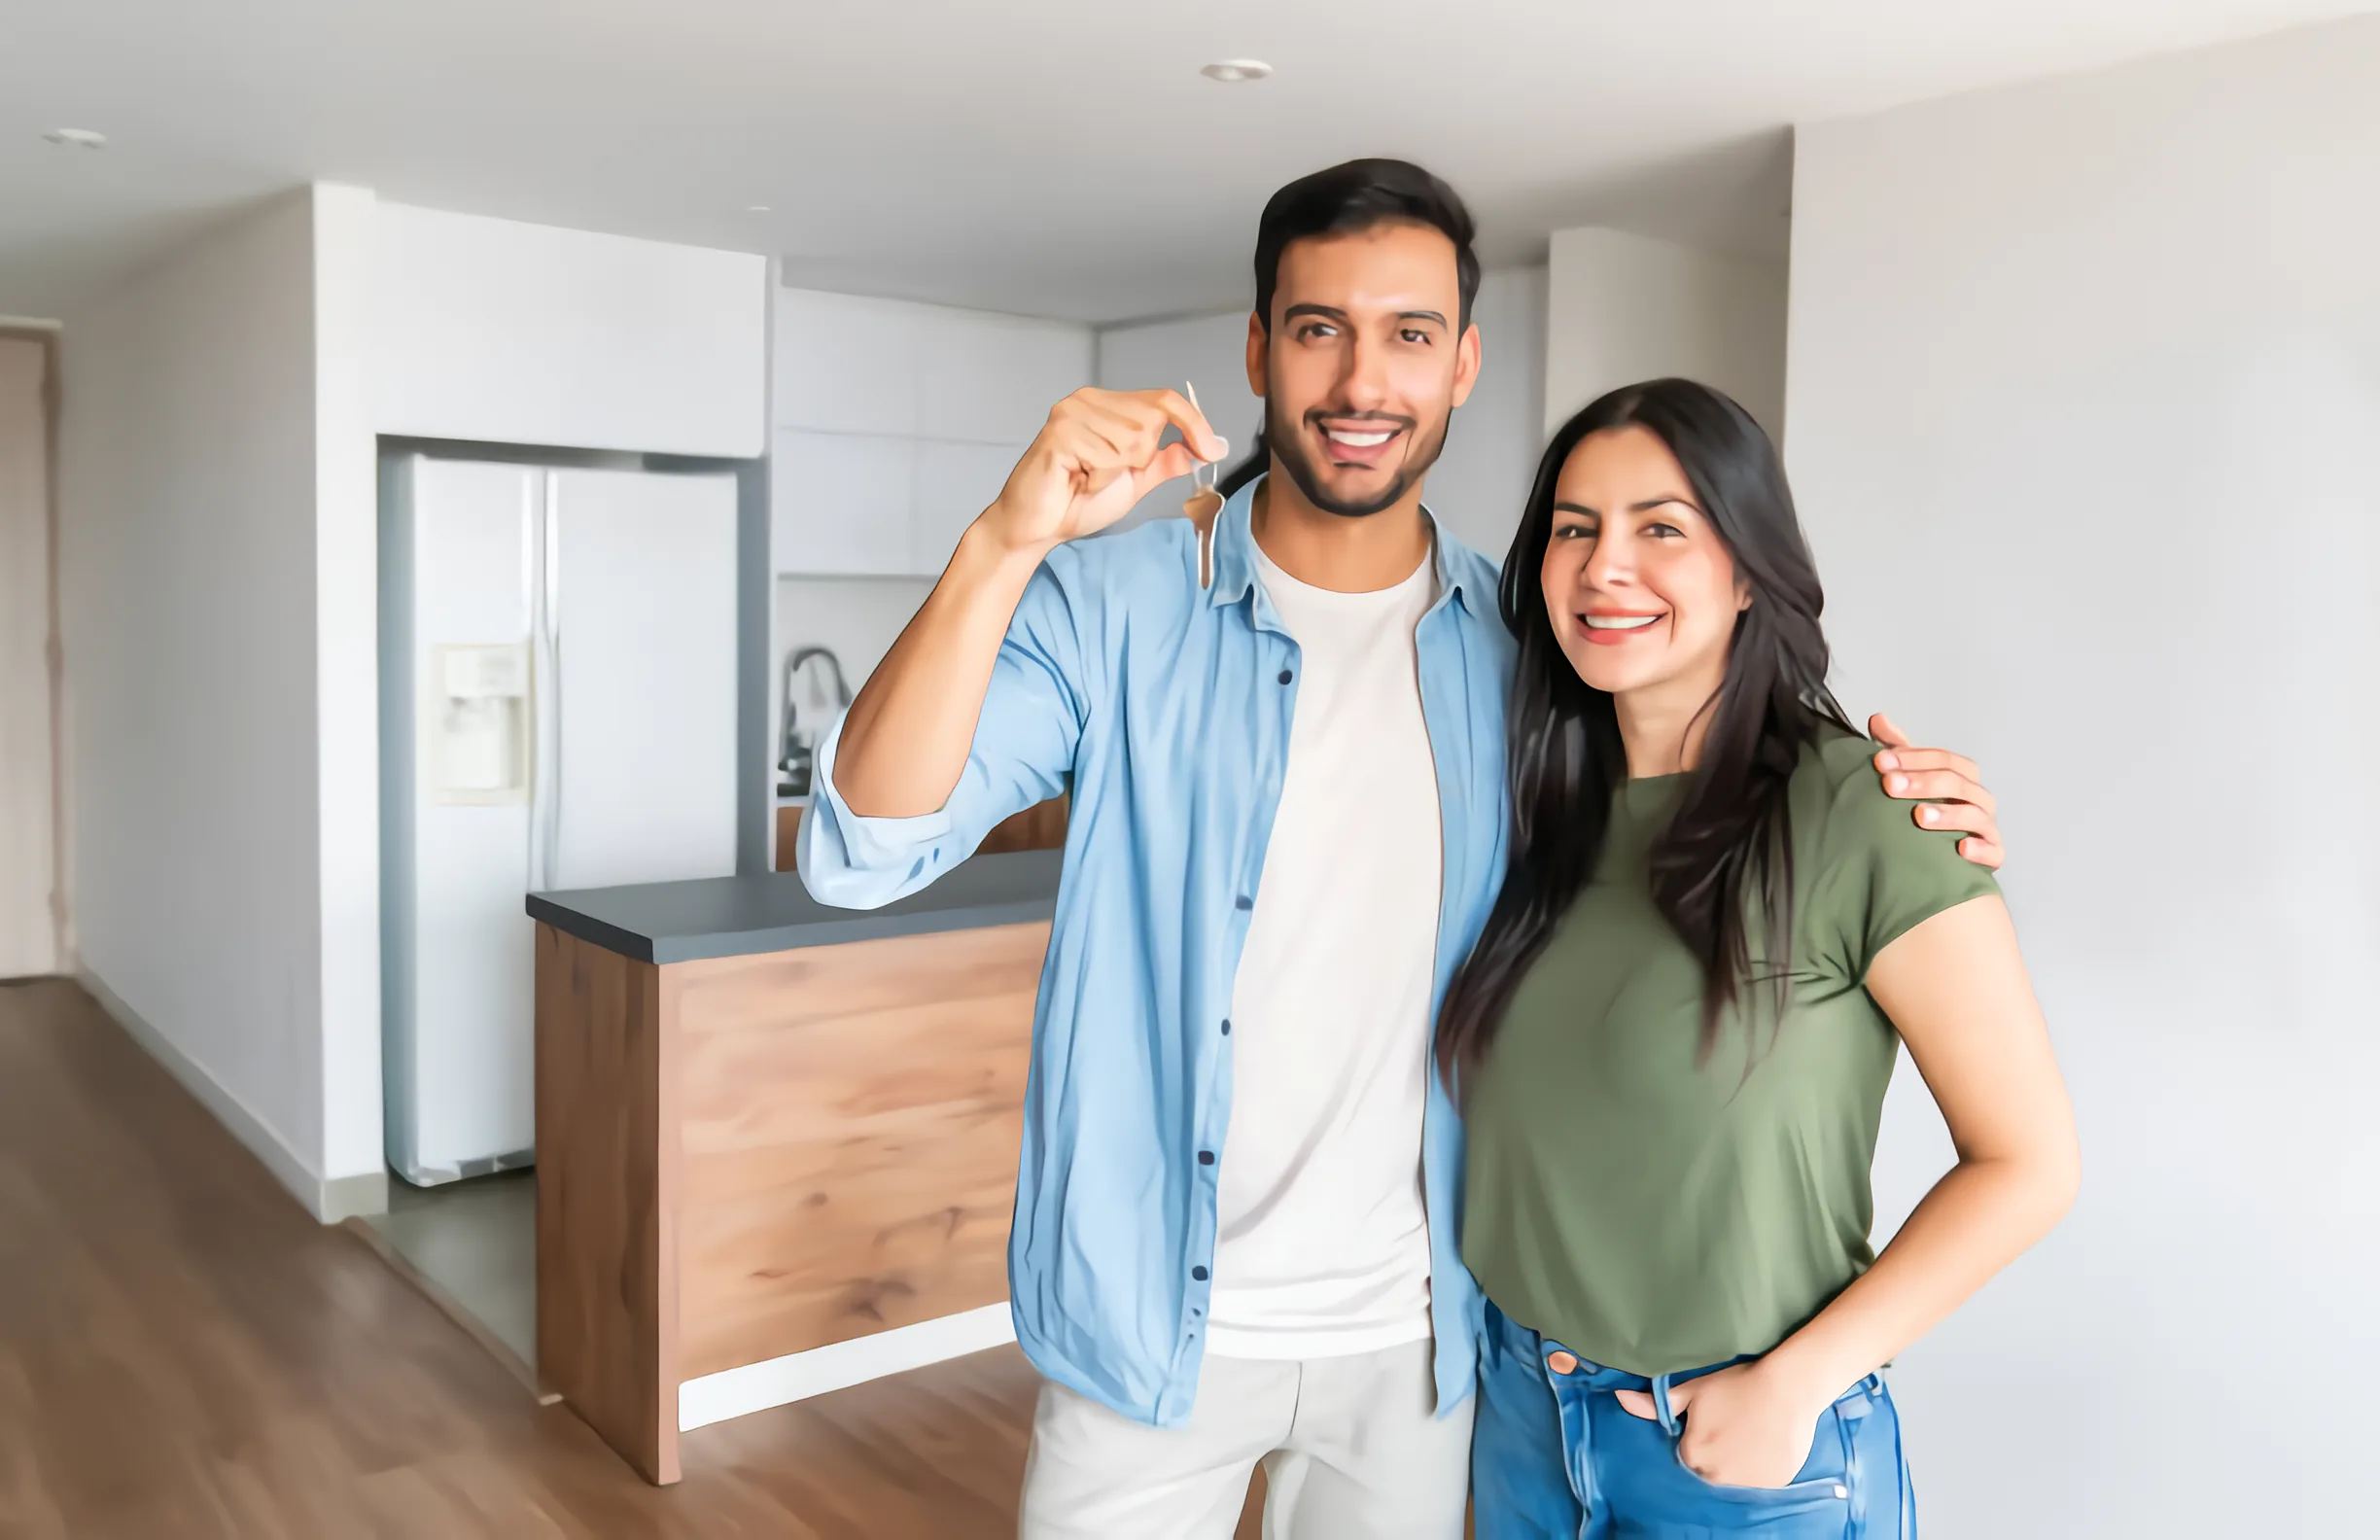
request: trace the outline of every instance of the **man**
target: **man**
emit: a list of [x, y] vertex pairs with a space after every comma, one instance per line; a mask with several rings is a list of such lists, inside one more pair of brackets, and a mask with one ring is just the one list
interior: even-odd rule
[[[1173, 393], [1081, 391], [1062, 402], [820, 756], [799, 868], [822, 901], [874, 906], [933, 881], [1006, 815], [1066, 790], [1071, 800], [1066, 870], [1038, 1002], [1009, 1267], [1017, 1337], [1045, 1379], [1022, 1501], [1027, 1540], [1228, 1536], [1258, 1460], [1269, 1474], [1268, 1534], [1294, 1540], [1461, 1534], [1480, 1294], [1458, 1259], [1461, 1128], [1427, 1061], [1442, 988], [1482, 927], [1501, 881], [1506, 824], [1502, 703], [1512, 644], [1495, 613], [1495, 568], [1440, 531], [1420, 504], [1421, 480], [1480, 368], [1470, 217], [1446, 184], [1405, 162], [1367, 159], [1302, 178], [1275, 194], [1260, 221], [1246, 367], [1266, 408], [1264, 477], [1235, 492], [1205, 542], [1187, 520], [1085, 542], [1155, 486], [1227, 451], [1206, 420]], [[1951, 797], [1954, 825], [1996, 839], [1983, 795], [1945, 756], [1911, 752], [1909, 796]]]

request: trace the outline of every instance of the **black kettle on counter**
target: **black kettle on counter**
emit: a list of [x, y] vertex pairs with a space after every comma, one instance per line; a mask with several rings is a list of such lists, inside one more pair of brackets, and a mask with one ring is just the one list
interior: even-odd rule
[[[836, 655], [825, 647], [812, 646], [797, 649], [788, 655], [784, 674], [783, 720], [778, 795], [788, 797], [811, 795], [815, 751], [820, 735], [854, 699]], [[832, 714], [825, 705], [826, 695], [814, 687], [810, 692], [811, 705], [819, 719], [817, 726], [804, 730], [797, 697], [806, 667], [822, 663], [831, 680]]]

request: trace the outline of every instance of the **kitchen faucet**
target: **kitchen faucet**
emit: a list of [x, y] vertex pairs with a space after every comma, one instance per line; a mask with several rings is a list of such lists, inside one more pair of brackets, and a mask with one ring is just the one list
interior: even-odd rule
[[785, 668], [784, 718], [779, 767], [785, 774], [778, 790], [781, 795], [797, 796], [810, 794], [817, 734], [799, 730], [796, 684], [805, 666], [820, 661], [830, 671], [834, 705], [838, 712], [851, 704], [853, 697], [836, 655], [827, 647], [812, 646], [796, 649], [788, 658]]

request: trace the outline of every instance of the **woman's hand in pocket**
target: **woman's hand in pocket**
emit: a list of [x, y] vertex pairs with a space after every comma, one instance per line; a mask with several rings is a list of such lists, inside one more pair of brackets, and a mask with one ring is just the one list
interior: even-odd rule
[[[1671, 1413], [1682, 1420], [1679, 1457], [1695, 1474], [1715, 1485], [1774, 1488], [1790, 1485], [1808, 1460], [1818, 1420], [1833, 1398], [1811, 1404], [1807, 1394], [1764, 1372], [1762, 1362], [1733, 1366], [1670, 1387]], [[1650, 1393], [1625, 1390], [1617, 1392], [1621, 1405], [1633, 1416], [1657, 1420], [1657, 1409]]]

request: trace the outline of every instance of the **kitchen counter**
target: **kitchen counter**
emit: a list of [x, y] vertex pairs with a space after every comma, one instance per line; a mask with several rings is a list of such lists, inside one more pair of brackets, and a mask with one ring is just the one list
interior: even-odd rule
[[1036, 988], [1049, 936], [1062, 858], [1055, 850], [976, 856], [917, 895], [872, 912], [820, 906], [791, 873], [534, 894], [536, 983], [537, 1361], [541, 1378], [650, 1482], [677, 1482], [682, 1430], [1010, 1341], [1005, 1264]]
[[859, 911], [824, 906], [810, 896], [798, 876], [786, 872], [616, 888], [531, 894], [526, 902], [531, 918], [624, 957], [651, 963], [671, 963], [994, 926], [1049, 921], [1053, 916], [1062, 858], [1056, 850], [975, 857], [923, 892], [876, 910]]

